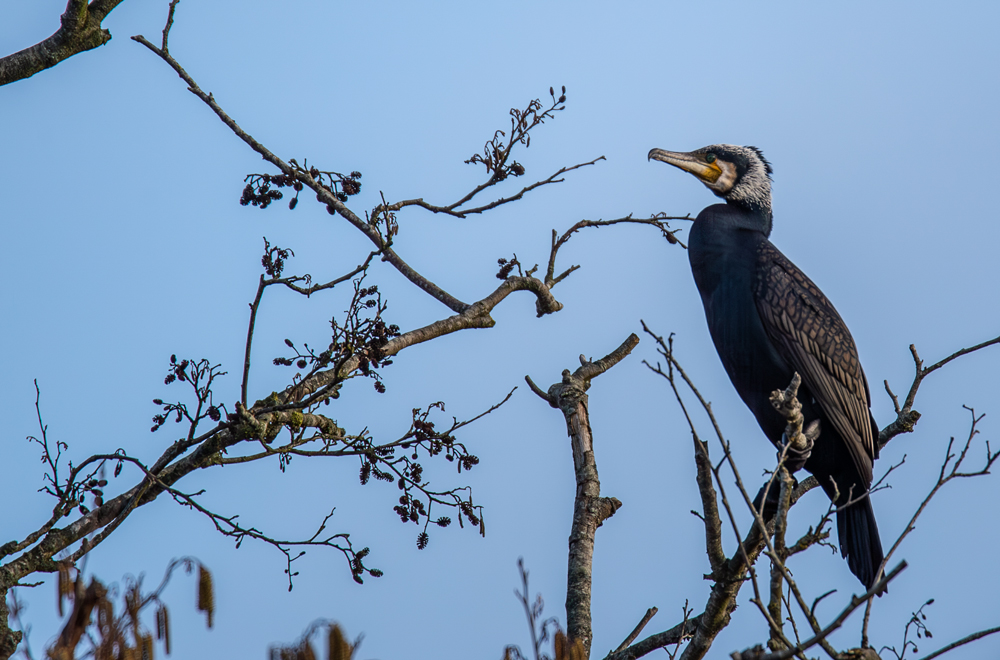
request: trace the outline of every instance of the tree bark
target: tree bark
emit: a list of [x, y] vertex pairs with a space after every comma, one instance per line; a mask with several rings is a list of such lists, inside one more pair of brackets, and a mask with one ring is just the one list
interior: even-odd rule
[[65, 11], [61, 17], [61, 27], [45, 40], [11, 55], [0, 58], [0, 86], [30, 77], [43, 70], [50, 68], [76, 54], [102, 46], [111, 40], [111, 33], [102, 27], [102, 21], [122, 0], [94, 0], [88, 4], [85, 0], [69, 0]]
[[8, 588], [0, 588], [0, 621], [4, 625], [0, 625], [0, 660], [8, 660], [15, 652], [23, 636], [23, 632], [11, 630], [8, 624], [10, 614], [7, 602]]
[[567, 635], [571, 643], [578, 641], [584, 646], [585, 658], [589, 658], [593, 639], [591, 611], [592, 585], [592, 568], [596, 529], [623, 505], [617, 498], [601, 497], [593, 443], [593, 436], [589, 420], [587, 389], [590, 385], [590, 380], [615, 365], [630, 353], [638, 343], [638, 337], [633, 333], [618, 349], [597, 362], [590, 362], [580, 355], [581, 367], [572, 373], [568, 370], [563, 371], [561, 383], [554, 384], [544, 393], [530, 379], [526, 378], [533, 391], [564, 414], [570, 438], [577, 486], [569, 545], [566, 606], [567, 618]]

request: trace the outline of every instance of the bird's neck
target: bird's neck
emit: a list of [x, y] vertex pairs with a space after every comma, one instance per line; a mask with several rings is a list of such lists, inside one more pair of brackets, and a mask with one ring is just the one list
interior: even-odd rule
[[772, 227], [772, 213], [769, 200], [763, 201], [755, 199], [743, 199], [737, 200], [727, 199], [726, 204], [733, 209], [740, 212], [732, 215], [730, 221], [739, 228], [760, 231], [766, 236], [770, 235]]

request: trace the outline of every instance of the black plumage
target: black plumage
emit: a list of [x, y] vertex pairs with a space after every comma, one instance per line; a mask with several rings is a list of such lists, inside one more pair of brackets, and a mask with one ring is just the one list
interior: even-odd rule
[[653, 149], [648, 156], [692, 173], [727, 203], [708, 206], [695, 219], [689, 238], [689, 256], [694, 278], [703, 302], [711, 336], [732, 383], [770, 441], [780, 449], [786, 420], [769, 403], [770, 392], [787, 387], [796, 371], [802, 378], [799, 397], [806, 423], [819, 420], [819, 434], [804, 467], [818, 479], [826, 494], [838, 505], [837, 520], [840, 548], [852, 572], [869, 588], [878, 580], [883, 553], [868, 492], [877, 448], [878, 428], [870, 412], [870, 393], [853, 338], [839, 314], [819, 288], [768, 240], [772, 221], [770, 184], [771, 166], [757, 148], [721, 144], [683, 153]]

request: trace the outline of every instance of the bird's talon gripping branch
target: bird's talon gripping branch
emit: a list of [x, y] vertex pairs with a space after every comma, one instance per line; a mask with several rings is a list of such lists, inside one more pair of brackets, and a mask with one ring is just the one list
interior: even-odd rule
[[811, 422], [808, 430], [803, 434], [804, 417], [801, 412], [802, 406], [798, 399], [798, 390], [801, 384], [801, 378], [796, 371], [790, 384], [784, 391], [780, 390], [773, 391], [770, 396], [770, 401], [775, 410], [786, 419], [787, 425], [782, 437], [782, 447], [787, 446], [787, 451], [792, 461], [801, 456], [801, 464], [793, 468], [791, 463], [786, 460], [786, 465], [791, 473], [803, 467], [813, 447], [813, 443], [819, 434], [819, 419]]
[[809, 439], [807, 435], [800, 434], [800, 437], [806, 440], [805, 446], [801, 447], [797, 446], [797, 443], [787, 441], [787, 434], [782, 437], [786, 443], [784, 448], [778, 452], [778, 459], [782, 460], [782, 454], [784, 454], [784, 465], [791, 475], [803, 468], [810, 457], [815, 443]]

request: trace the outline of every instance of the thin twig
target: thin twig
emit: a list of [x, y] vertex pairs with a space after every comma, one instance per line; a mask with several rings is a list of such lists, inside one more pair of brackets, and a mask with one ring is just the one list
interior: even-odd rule
[[[795, 647], [764, 655], [754, 654], [747, 657], [752, 657], [756, 660], [785, 660], [801, 653], [824, 640], [831, 634], [843, 625], [846, 620], [856, 609], [879, 593], [903, 570], [907, 567], [907, 563], [902, 560], [892, 571], [877, 582], [862, 596], [854, 596], [848, 605], [832, 622], [813, 637]], [[741, 660], [743, 653], [735, 652], [730, 656], [735, 660]]]
[[1000, 343], [1000, 336], [994, 338], [973, 346], [961, 349], [928, 367], [924, 368], [915, 345], [911, 344], [909, 348], [914, 361], [915, 373], [912, 383], [902, 405], [900, 405], [898, 399], [889, 387], [888, 382], [884, 381], [885, 388], [894, 404], [897, 419], [880, 431], [877, 444], [880, 449], [895, 437], [900, 434], [912, 432], [915, 424], [920, 419], [920, 413], [913, 408], [917, 392], [923, 381], [928, 375], [941, 368], [957, 358]]
[[676, 230], [671, 230], [666, 221], [688, 219], [688, 217], [676, 217], [659, 214], [646, 219], [634, 218], [630, 214], [622, 218], [607, 220], [582, 220], [576, 223], [560, 236], [557, 237], [556, 231], [552, 230], [552, 241], [547, 269], [544, 281], [551, 288], [579, 267], [575, 265], [558, 276], [555, 276], [555, 264], [558, 251], [575, 233], [584, 228], [610, 226], [623, 223], [632, 224], [650, 225], [656, 227], [670, 243], [678, 243], [683, 247], [687, 247], [675, 237]]
[[617, 653], [622, 651], [630, 645], [638, 636], [658, 611], [658, 608], [654, 606], [648, 609], [643, 617], [633, 630], [615, 650], [614, 652]]
[[[907, 536], [916, 529], [917, 520], [943, 486], [953, 479], [988, 475], [991, 467], [1000, 457], [1000, 451], [992, 452], [988, 440], [986, 444], [986, 460], [982, 468], [974, 472], [963, 472], [959, 471], [968, 454], [972, 441], [979, 432], [977, 426], [984, 415], [977, 416], [973, 409], [966, 407], [971, 416], [970, 430], [963, 447], [957, 456], [951, 452], [955, 441], [954, 437], [950, 438], [939, 473], [938, 479], [912, 516], [910, 520], [885, 556], [880, 568], [882, 570]], [[862, 631], [862, 646], [868, 646], [868, 631], [872, 602], [869, 602], [866, 608]], [[950, 358], [941, 362], [946, 363]]]
[[996, 633], [1000, 631], [1000, 627], [995, 627], [971, 634], [936, 651], [920, 659], [923, 660], [932, 660], [958, 647]]
[[163, 37], [161, 47], [164, 53], [168, 53], [168, 41], [169, 33], [172, 27], [174, 19], [174, 15], [176, 6], [180, 0], [171, 0], [169, 6], [167, 22], [162, 32]]

